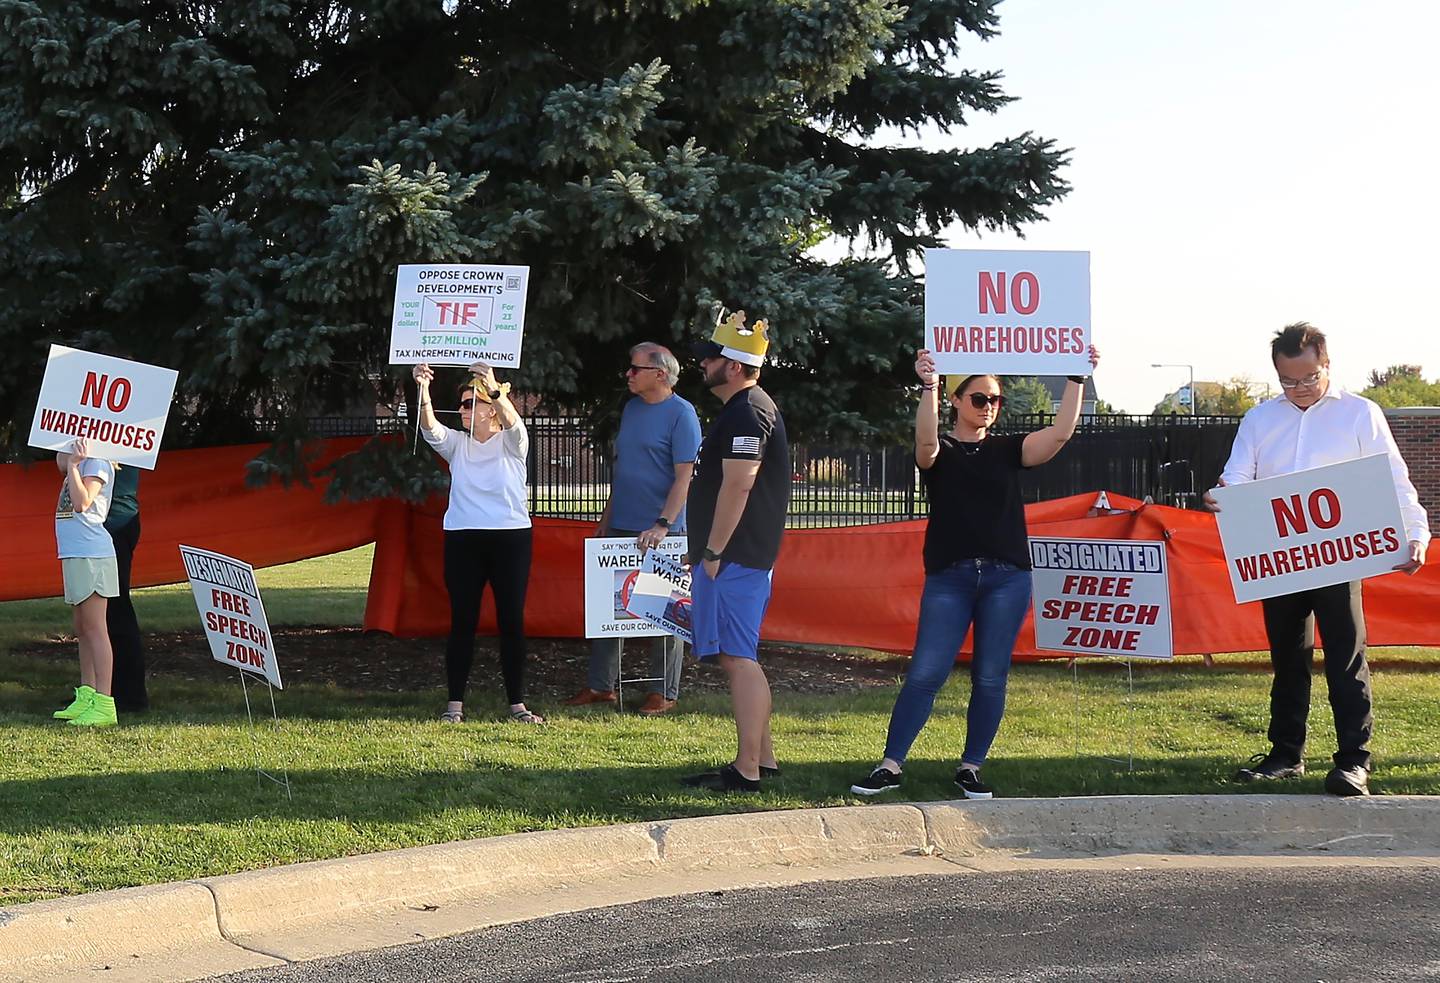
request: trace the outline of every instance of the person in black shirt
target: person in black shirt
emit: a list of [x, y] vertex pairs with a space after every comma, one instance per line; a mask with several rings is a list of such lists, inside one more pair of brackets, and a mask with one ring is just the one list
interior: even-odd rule
[[138, 497], [140, 470], [132, 466], [117, 466], [112, 501], [104, 526], [110, 534], [115, 547], [119, 577], [119, 595], [108, 604], [106, 609], [107, 625], [114, 656], [112, 690], [117, 710], [121, 713], [141, 713], [149, 709], [143, 642], [130, 593], [133, 558], [141, 533]]
[[[1084, 377], [1071, 377], [1053, 426], [1025, 435], [991, 436], [990, 431], [1003, 402], [999, 380], [992, 375], [974, 375], [947, 386], [957, 419], [952, 432], [938, 435], [937, 377], [931, 352], [921, 349], [915, 367], [923, 388], [916, 418], [916, 460], [931, 504], [923, 551], [926, 576], [912, 661], [891, 716], [884, 758], [868, 777], [851, 786], [852, 793], [870, 796], [900, 787], [903, 761], [931, 712], [935, 697], [947, 679], [968, 629], [975, 625], [966, 742], [954, 780], [968, 798], [989, 799], [994, 793], [978, 776], [1002, 719], [1013, 646], [1031, 599], [1030, 561], [1018, 471], [1050, 461], [1072, 436], [1080, 414]], [[1098, 365], [1098, 352], [1091, 346], [1090, 362]]]
[[757, 653], [760, 628], [770, 595], [772, 569], [777, 558], [789, 503], [791, 466], [784, 422], [773, 400], [756, 384], [768, 342], [764, 320], [745, 330], [743, 311], [718, 326], [712, 341], [697, 347], [706, 386], [725, 403], [702, 442], [689, 494], [689, 558], [692, 568], [692, 617], [695, 655], [702, 661], [718, 661], [728, 677], [737, 729], [737, 754], [732, 764], [682, 780], [686, 785], [725, 791], [758, 791], [760, 777], [779, 774], [770, 731], [771, 692]]

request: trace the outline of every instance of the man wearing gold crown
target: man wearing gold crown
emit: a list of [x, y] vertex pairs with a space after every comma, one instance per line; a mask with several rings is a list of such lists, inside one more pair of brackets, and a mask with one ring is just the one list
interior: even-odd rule
[[784, 421], [771, 397], [756, 384], [769, 344], [765, 320], [747, 329], [743, 310], [718, 323], [710, 341], [695, 346], [707, 386], [724, 404], [701, 443], [689, 496], [689, 558], [692, 568], [692, 614], [695, 656], [705, 662], [718, 662], [728, 677], [739, 742], [734, 761], [715, 770], [682, 779], [687, 786], [723, 791], [759, 791], [761, 778], [779, 775], [770, 732], [771, 692], [757, 655], [760, 627], [770, 597], [771, 577], [785, 523], [789, 500], [791, 467]]

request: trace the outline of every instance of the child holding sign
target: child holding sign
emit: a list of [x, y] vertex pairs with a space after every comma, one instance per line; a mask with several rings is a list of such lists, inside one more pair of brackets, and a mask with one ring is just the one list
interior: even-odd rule
[[55, 515], [57, 553], [62, 565], [65, 601], [73, 607], [73, 620], [78, 643], [81, 677], [73, 703], [52, 715], [80, 727], [105, 727], [117, 724], [116, 710], [111, 691], [113, 659], [106, 621], [107, 599], [119, 595], [119, 578], [114, 545], [104, 525], [110, 506], [115, 472], [110, 462], [89, 457], [89, 441], [77, 438], [70, 453], [57, 453], [57, 467], [65, 475]]

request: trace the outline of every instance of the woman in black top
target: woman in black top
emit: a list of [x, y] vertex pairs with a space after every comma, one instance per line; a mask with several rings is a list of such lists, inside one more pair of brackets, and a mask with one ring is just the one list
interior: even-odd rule
[[[965, 635], [974, 623], [974, 639], [966, 743], [954, 780], [968, 798], [992, 798], [993, 791], [978, 778], [1002, 718], [1013, 645], [1031, 598], [1030, 562], [1018, 471], [1050, 461], [1073, 434], [1080, 414], [1084, 378], [1071, 376], [1053, 426], [1025, 435], [993, 436], [989, 433], [1003, 402], [998, 378], [990, 375], [971, 376], [946, 387], [955, 411], [955, 429], [941, 437], [938, 432], [938, 379], [930, 351], [921, 349], [915, 367], [923, 388], [916, 418], [916, 460], [926, 486], [931, 511], [924, 543], [925, 584], [912, 660], [891, 717], [883, 761], [870, 775], [850, 788], [855, 794], [874, 795], [900, 786], [903, 761], [930, 714], [935, 697], [947, 679]], [[1091, 346], [1090, 362], [1098, 365], [1098, 352]]]

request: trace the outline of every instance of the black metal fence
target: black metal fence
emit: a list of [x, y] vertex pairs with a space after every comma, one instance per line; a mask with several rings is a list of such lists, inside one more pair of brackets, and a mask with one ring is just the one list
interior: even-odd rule
[[[1213, 485], [1227, 458], [1240, 418], [1231, 416], [1105, 416], [1084, 416], [1072, 440], [1051, 463], [1022, 473], [1022, 490], [1027, 500], [1036, 501], [1103, 489], [1178, 507], [1198, 507], [1198, 495]], [[863, 447], [811, 443], [792, 446], [791, 527], [843, 526], [923, 518], [928, 510], [910, 445]], [[529, 477], [531, 512], [536, 515], [597, 520], [607, 500], [612, 474], [608, 448], [597, 444], [580, 418], [541, 416], [526, 421], [530, 436]], [[407, 420], [322, 417], [311, 420], [311, 432], [318, 437], [413, 432]], [[1003, 432], [1026, 433], [1049, 424], [1045, 416], [1011, 418]]]

